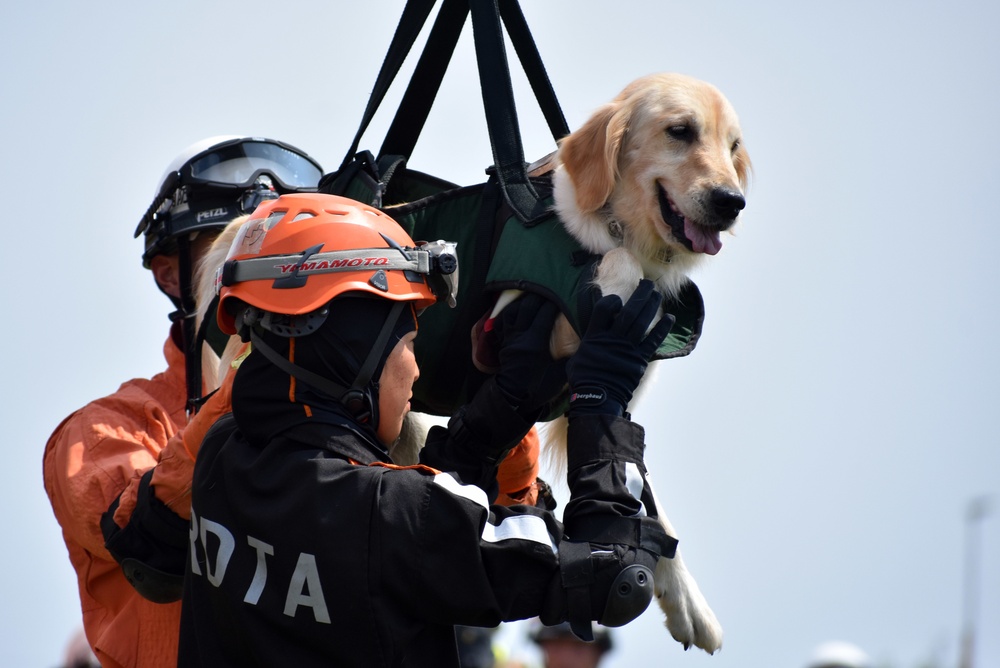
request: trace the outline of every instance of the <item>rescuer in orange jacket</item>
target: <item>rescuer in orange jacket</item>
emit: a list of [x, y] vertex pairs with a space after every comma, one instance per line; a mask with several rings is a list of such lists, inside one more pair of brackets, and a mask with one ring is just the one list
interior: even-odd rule
[[192, 270], [199, 257], [222, 228], [238, 216], [252, 212], [259, 202], [285, 192], [315, 189], [323, 168], [302, 151], [283, 143], [261, 138], [229, 136], [208, 138], [189, 147], [167, 168], [153, 202], [135, 233], [145, 235], [144, 265], [151, 270], [158, 287], [178, 307], [164, 349], [167, 369], [149, 379], [131, 379], [111, 395], [88, 404], [65, 419], [50, 437], [44, 453], [44, 483], [77, 575], [85, 631], [89, 642], [104, 668], [176, 666], [180, 604], [149, 601], [134, 588], [125, 574], [138, 586], [154, 581], [143, 593], [150, 598], [176, 601], [180, 593], [170, 597], [170, 581], [156, 583], [155, 554], [150, 564], [115, 560], [106, 545], [109, 530], [127, 543], [138, 534], [170, 540], [180, 531], [186, 534], [189, 506], [188, 493], [193, 460], [205, 429], [228, 408], [228, 389], [214, 396], [196, 418], [198, 427], [182, 434], [193, 399], [203, 394], [199, 370], [197, 348], [193, 326]]

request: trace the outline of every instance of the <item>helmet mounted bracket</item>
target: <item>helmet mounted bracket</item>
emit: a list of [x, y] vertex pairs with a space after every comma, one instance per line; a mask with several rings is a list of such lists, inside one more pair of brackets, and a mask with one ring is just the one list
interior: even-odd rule
[[276, 279], [272, 285], [273, 289], [289, 289], [300, 288], [305, 286], [307, 278], [299, 273], [304, 263], [312, 256], [319, 252], [324, 245], [318, 244], [307, 249], [302, 253], [302, 257], [296, 264], [289, 275]]

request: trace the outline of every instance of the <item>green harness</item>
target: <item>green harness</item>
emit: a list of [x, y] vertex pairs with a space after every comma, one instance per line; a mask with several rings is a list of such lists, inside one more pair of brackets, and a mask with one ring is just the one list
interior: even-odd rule
[[[554, 214], [533, 226], [523, 225], [514, 217], [508, 218], [501, 233], [499, 243], [491, 259], [486, 281], [486, 289], [495, 293], [510, 288], [543, 293], [558, 302], [577, 333], [581, 334], [589, 321], [591, 304], [587, 300], [587, 286], [601, 257], [588, 253], [570, 236]], [[686, 355], [693, 350], [700, 336], [704, 315], [704, 306], [700, 292], [694, 282], [688, 282], [677, 298], [670, 299], [665, 305], [665, 310], [675, 316], [676, 321], [669, 335], [657, 351], [655, 359], [666, 359]]]
[[[378, 179], [360, 169], [322, 185], [321, 189], [380, 206], [417, 241], [456, 241], [459, 264], [458, 305], [454, 310], [440, 303], [422, 314], [419, 320], [420, 333], [414, 346], [421, 373], [414, 387], [413, 409], [448, 417], [471, 398], [487, 376], [472, 365], [472, 330], [478, 320], [491, 311], [501, 291], [513, 289], [538, 293], [557, 303], [578, 335], [585, 331], [594, 302], [588, 285], [601, 258], [585, 250], [566, 231], [552, 210], [551, 181], [547, 176], [531, 180], [550, 212], [525, 224], [505, 201], [493, 175], [486, 183], [463, 187], [405, 168], [401, 158], [391, 157], [379, 160]], [[688, 282], [678, 296], [665, 302], [665, 310], [677, 318], [674, 327], [657, 352], [655, 360], [689, 355], [700, 337], [704, 316], [703, 300], [695, 283]], [[566, 397], [552, 405], [547, 420], [560, 416], [566, 409]]]
[[[507, 58], [504, 30], [512, 43], [555, 143], [570, 132], [518, 2], [467, 2], [463, 0], [442, 3], [426, 43], [377, 155], [359, 149], [362, 139], [435, 4], [432, 0], [407, 2], [352, 143], [339, 169], [323, 177], [318, 190], [349, 197], [384, 209], [418, 241], [457, 241], [459, 262], [458, 309], [439, 304], [422, 315], [415, 349], [422, 374], [414, 388], [413, 408], [448, 417], [471, 398], [486, 377], [473, 366], [471, 331], [481, 316], [492, 311], [496, 296], [507, 287], [537, 292], [557, 302], [577, 332], [585, 331], [592, 305], [587, 287], [597, 261], [566, 234], [551, 211], [551, 182], [547, 179], [533, 179], [525, 162]], [[464, 25], [470, 13], [493, 164], [487, 183], [462, 188], [441, 179], [404, 167], [407, 157], [412, 155]], [[700, 337], [704, 305], [697, 287], [691, 282], [667, 307], [678, 321], [657, 355], [661, 359], [689, 354]], [[550, 418], [562, 413], [560, 406], [553, 406]]]

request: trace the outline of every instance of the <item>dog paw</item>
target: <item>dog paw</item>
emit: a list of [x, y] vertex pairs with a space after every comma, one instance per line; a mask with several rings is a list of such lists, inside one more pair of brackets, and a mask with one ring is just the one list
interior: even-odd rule
[[683, 645], [687, 651], [692, 645], [712, 654], [721, 649], [723, 633], [721, 626], [697, 585], [694, 579], [687, 570], [678, 552], [674, 559], [662, 558], [658, 560], [654, 581], [657, 599], [661, 609], [666, 616], [666, 626], [674, 639]]

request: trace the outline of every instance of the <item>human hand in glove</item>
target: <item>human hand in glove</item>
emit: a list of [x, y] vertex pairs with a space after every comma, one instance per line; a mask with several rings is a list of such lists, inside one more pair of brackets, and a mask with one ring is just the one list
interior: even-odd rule
[[623, 415], [643, 375], [650, 360], [669, 332], [675, 320], [672, 315], [664, 314], [647, 335], [646, 330], [653, 321], [662, 302], [662, 298], [648, 279], [643, 279], [627, 302], [623, 304], [617, 294], [601, 297], [595, 305], [591, 319], [578, 350], [568, 361], [566, 370], [570, 389], [570, 401], [569, 414], [600, 414]]
[[553, 362], [549, 352], [549, 337], [559, 311], [557, 306], [538, 295], [526, 294], [506, 308], [497, 319], [496, 327], [501, 345], [499, 354], [500, 370], [480, 387], [470, 402], [459, 409], [449, 422], [446, 439], [440, 430], [431, 428], [425, 448], [421, 452], [421, 462], [436, 468], [459, 473], [463, 481], [481, 485], [492, 497], [496, 496], [496, 467], [512, 448], [527, 434], [551, 399], [563, 391], [566, 383], [564, 362]]
[[560, 309], [556, 304], [535, 293], [527, 293], [504, 309], [498, 317], [496, 326], [500, 344], [499, 356], [500, 366], [495, 376], [495, 382], [512, 407], [526, 415], [536, 411], [561, 392], [566, 383], [565, 361], [553, 361], [550, 352], [550, 336]]

